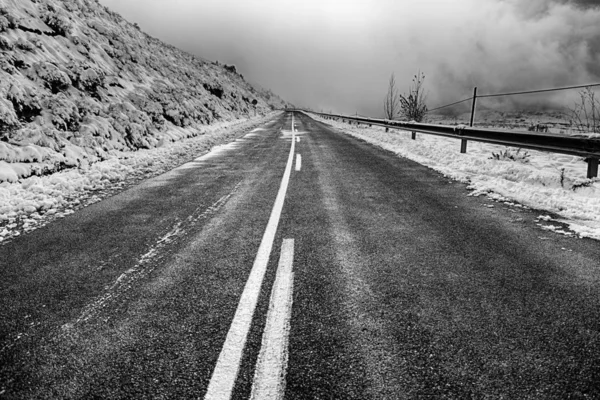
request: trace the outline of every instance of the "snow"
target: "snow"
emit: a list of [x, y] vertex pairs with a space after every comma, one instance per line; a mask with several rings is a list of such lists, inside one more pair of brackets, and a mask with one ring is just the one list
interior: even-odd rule
[[[93, 163], [80, 163], [78, 168], [66, 169], [49, 175], [20, 178], [29, 175], [19, 170], [30, 166], [25, 163], [0, 161], [0, 244], [6, 243], [8, 239], [33, 230], [45, 225], [53, 220], [73, 213], [77, 209], [97, 202], [142, 179], [158, 175], [181, 165], [186, 161], [201, 160], [198, 156], [207, 153], [212, 149], [220, 151], [233, 146], [224, 144], [241, 137], [257, 125], [262, 124], [273, 117], [273, 113], [265, 117], [217, 123], [206, 127], [202, 135], [174, 142], [167, 142], [161, 147], [130, 152], [112, 152], [106, 160]], [[32, 146], [28, 149], [23, 147], [22, 157], [18, 155], [14, 159], [38, 157], [36, 146]], [[79, 148], [73, 146], [72, 151], [77, 152]], [[71, 157], [82, 157], [80, 153]]]
[[[391, 130], [387, 134], [383, 128], [349, 125], [329, 120], [322, 120], [336, 128], [436, 170], [453, 179], [467, 183], [471, 196], [484, 195], [511, 207], [526, 207], [547, 211], [537, 218], [543, 229], [570, 235], [564, 228], [565, 224], [580, 237], [600, 239], [600, 179], [586, 180], [587, 164], [579, 157], [533, 151], [528, 151], [529, 156], [520, 161], [514, 161], [493, 159], [492, 153], [503, 153], [506, 147], [469, 141], [467, 154], [460, 154], [460, 140], [417, 133], [417, 140], [411, 140], [409, 132]], [[73, 213], [76, 209], [95, 203], [121, 189], [134, 181], [157, 175], [182, 164], [183, 160], [193, 160], [197, 163], [210, 159], [210, 155], [198, 157], [212, 148], [221, 152], [236, 147], [225, 143], [245, 134], [256, 134], [260, 129], [251, 129], [270, 119], [272, 115], [259, 119], [209, 125], [201, 136], [175, 142], [166, 141], [161, 147], [133, 152], [112, 152], [106, 160], [93, 163], [82, 162], [76, 167], [44, 176], [34, 176], [24, 179], [19, 177], [29, 175], [22, 170], [31, 166], [23, 161], [42, 160], [47, 156], [45, 148], [33, 145], [20, 148], [18, 152], [5, 143], [0, 143], [0, 153], [11, 153], [11, 163], [0, 161], [0, 207], [0, 243], [4, 243], [9, 239], [42, 226], [55, 219]], [[67, 159], [85, 157], [84, 154], [68, 154]], [[66, 148], [65, 153], [80, 150], [73, 145], [73, 149]]]
[[[470, 196], [485, 195], [495, 200], [516, 206], [521, 205], [538, 210], [542, 210], [559, 215], [556, 219], [547, 215], [539, 219], [546, 222], [551, 221], [565, 224], [580, 237], [600, 239], [600, 182], [598, 178], [586, 179], [587, 165], [581, 157], [527, 150], [528, 156], [518, 161], [503, 159], [494, 159], [492, 153], [500, 154], [508, 149], [504, 146], [469, 141], [466, 155], [460, 153], [460, 141], [456, 139], [417, 133], [417, 139], [412, 141], [410, 132], [391, 129], [386, 133], [383, 127], [368, 127], [364, 125], [352, 125], [332, 120], [326, 120], [316, 115], [311, 116], [346, 133], [377, 145], [398, 155], [415, 161], [435, 170], [454, 180], [467, 183]], [[543, 228], [564, 234], [573, 234], [558, 226], [545, 223]], [[515, 154], [517, 149], [509, 149], [509, 153]]]

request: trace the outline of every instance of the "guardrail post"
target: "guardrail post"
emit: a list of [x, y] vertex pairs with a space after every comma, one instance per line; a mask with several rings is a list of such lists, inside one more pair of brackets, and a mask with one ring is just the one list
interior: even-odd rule
[[467, 140], [465, 139], [461, 139], [461, 146], [460, 153], [466, 153], [467, 149]]
[[[477, 91], [477, 87], [474, 87], [472, 106], [470, 120], [470, 125], [468, 126], [472, 127], [474, 122], [475, 109], [476, 105]], [[465, 139], [461, 139], [461, 148], [460, 152], [462, 153], [466, 153], [467, 149], [467, 140]]]
[[416, 140], [416, 133], [417, 132], [413, 131], [411, 133], [411, 138], [412, 140]]
[[600, 159], [591, 157], [586, 159], [586, 160], [588, 164], [587, 174], [587, 178], [595, 178], [598, 176], [598, 172], [599, 160]]

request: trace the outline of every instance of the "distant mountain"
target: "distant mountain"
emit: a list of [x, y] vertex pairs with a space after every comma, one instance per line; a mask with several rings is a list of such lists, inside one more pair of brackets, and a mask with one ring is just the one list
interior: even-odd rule
[[201, 134], [202, 126], [213, 122], [262, 115], [287, 104], [270, 91], [253, 88], [233, 67], [203, 60], [149, 36], [114, 12], [92, 0], [0, 0], [0, 183], [3, 168], [11, 167], [19, 177], [42, 174], [107, 158], [113, 150], [133, 150], [158, 146], [163, 143]]

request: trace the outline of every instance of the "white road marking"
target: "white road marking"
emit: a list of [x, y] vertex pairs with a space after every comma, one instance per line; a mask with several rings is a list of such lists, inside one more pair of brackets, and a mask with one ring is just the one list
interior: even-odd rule
[[290, 177], [295, 146], [294, 134], [292, 132], [292, 143], [286, 167], [276, 199], [255, 260], [222, 349], [213, 373], [204, 399], [230, 399], [237, 376], [247, 337], [250, 327], [266, 269], [284, 202], [286, 192]]
[[293, 284], [294, 274], [292, 270], [294, 254], [294, 239], [283, 239], [280, 258], [275, 281], [272, 290], [265, 328], [262, 339], [261, 349], [258, 357], [250, 399], [256, 400], [268, 400], [283, 399], [286, 385], [285, 377], [287, 369], [289, 352], [288, 344], [293, 296]]
[[296, 156], [296, 160], [295, 171], [300, 171], [301, 169], [301, 154], [297, 153]]

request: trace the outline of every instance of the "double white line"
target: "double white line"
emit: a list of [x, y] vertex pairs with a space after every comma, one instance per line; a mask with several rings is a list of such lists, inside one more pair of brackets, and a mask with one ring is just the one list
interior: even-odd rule
[[[251, 324], [279, 222], [290, 177], [295, 146], [294, 119], [292, 114], [292, 142], [285, 170], [277, 196], [254, 263], [220, 354], [205, 396], [205, 400], [222, 399], [230, 399], [237, 377], [247, 337]], [[282, 399], [285, 388], [284, 374], [287, 366], [289, 323], [291, 313], [293, 276], [292, 268], [294, 239], [285, 239], [283, 243], [276, 279], [273, 287], [266, 324], [256, 368], [251, 397], [255, 399]]]
[[293, 274], [292, 270], [294, 251], [294, 239], [284, 239], [283, 243], [276, 277], [271, 295], [268, 313], [260, 351], [255, 371], [251, 396], [251, 400], [278, 399], [283, 399], [285, 391], [285, 376], [288, 359], [288, 346], [293, 290]]

